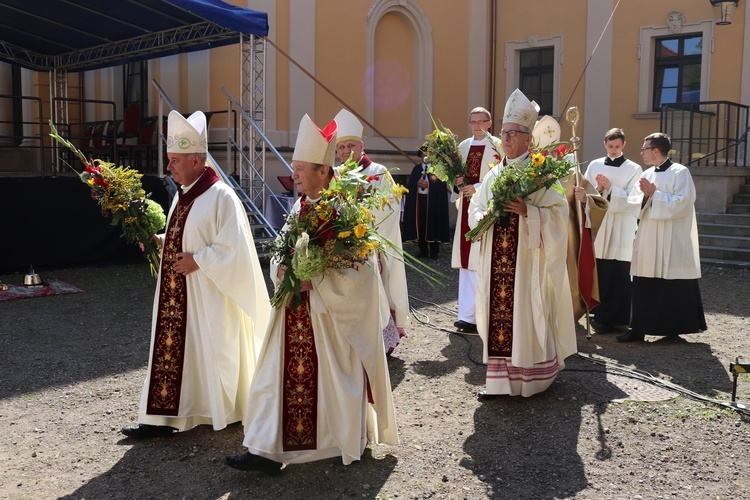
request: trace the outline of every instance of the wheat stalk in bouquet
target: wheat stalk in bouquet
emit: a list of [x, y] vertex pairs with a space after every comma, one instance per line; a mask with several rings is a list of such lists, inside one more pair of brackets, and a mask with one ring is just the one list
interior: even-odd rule
[[490, 185], [491, 197], [488, 203], [488, 212], [478, 223], [476, 227], [467, 232], [465, 236], [467, 241], [476, 242], [501, 217], [510, 216], [504, 210], [508, 203], [519, 197], [524, 198], [541, 189], [553, 189], [564, 195], [564, 188], [556, 181], [570, 174], [570, 169], [574, 167], [574, 163], [569, 159], [570, 148], [564, 143], [553, 143], [541, 150], [532, 151], [529, 156], [529, 161], [522, 167], [515, 161], [502, 168]]
[[157, 276], [160, 263], [160, 248], [151, 237], [165, 226], [166, 219], [163, 208], [157, 203], [149, 198], [150, 194], [146, 194], [141, 182], [142, 174], [133, 169], [96, 159], [87, 158], [76, 146], [60, 135], [50, 119], [51, 137], [74, 153], [85, 167], [80, 171], [68, 163], [68, 165], [91, 190], [91, 197], [99, 203], [103, 217], [112, 217], [111, 226], [122, 226], [123, 236], [128, 243], [137, 243], [141, 244], [152, 275]]

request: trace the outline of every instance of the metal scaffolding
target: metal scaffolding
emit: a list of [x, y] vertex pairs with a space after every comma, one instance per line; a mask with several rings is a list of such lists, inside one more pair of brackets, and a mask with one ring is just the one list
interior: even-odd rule
[[[240, 148], [245, 154], [239, 154], [240, 168], [236, 169], [240, 176], [239, 182], [243, 189], [250, 197], [253, 204], [258, 207], [264, 207], [267, 194], [264, 180], [266, 175], [265, 154], [266, 146], [264, 141], [265, 131], [265, 65], [266, 43], [265, 38], [253, 35], [248, 36], [243, 34], [241, 38], [240, 104], [247, 114], [240, 113]], [[247, 117], [248, 115], [257, 126], [260, 133], [251, 124]]]

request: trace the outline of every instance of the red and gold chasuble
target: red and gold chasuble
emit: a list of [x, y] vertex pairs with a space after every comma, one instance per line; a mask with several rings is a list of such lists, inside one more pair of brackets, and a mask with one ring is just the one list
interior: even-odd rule
[[[466, 160], [467, 170], [464, 176], [464, 185], [480, 183], [481, 167], [485, 149], [485, 145], [472, 145], [469, 150]], [[462, 207], [460, 216], [461, 234], [462, 235], [460, 243], [461, 268], [468, 269], [469, 265], [469, 257], [472, 243], [466, 240], [464, 236], [470, 229], [468, 219], [469, 199], [463, 199], [461, 205]]]
[[185, 350], [187, 309], [186, 277], [174, 271], [173, 266], [177, 259], [176, 254], [182, 251], [182, 240], [186, 220], [196, 198], [202, 194], [219, 179], [211, 168], [206, 168], [201, 176], [187, 193], [178, 190], [179, 199], [171, 217], [166, 231], [160, 273], [161, 277], [151, 365], [146, 413], [150, 415], [178, 416]]
[[491, 250], [492, 254], [491, 262], [488, 343], [488, 357], [510, 357], [512, 353], [515, 276], [517, 258], [518, 228], [519, 215], [510, 213], [509, 217], [500, 217], [495, 224]]

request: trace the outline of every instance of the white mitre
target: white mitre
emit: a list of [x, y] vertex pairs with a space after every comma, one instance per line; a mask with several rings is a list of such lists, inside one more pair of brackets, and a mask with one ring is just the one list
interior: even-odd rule
[[191, 153], [202, 154], [207, 152], [207, 121], [203, 112], [197, 111], [185, 119], [182, 114], [172, 109], [168, 116], [167, 145], [167, 153]]
[[347, 140], [362, 141], [363, 126], [354, 114], [343, 108], [334, 118], [338, 126], [336, 143]]
[[536, 102], [530, 100], [517, 88], [510, 96], [506, 103], [503, 118], [503, 123], [514, 123], [526, 127], [529, 131], [533, 130], [538, 114], [540, 107]]
[[538, 149], [542, 149], [555, 142], [559, 142], [561, 134], [561, 129], [559, 123], [555, 119], [548, 115], [544, 115], [541, 119], [537, 121], [532, 131], [533, 141], [533, 146]]
[[320, 130], [306, 113], [301, 120], [293, 154], [292, 161], [298, 161], [331, 166], [334, 164], [335, 154], [335, 140], [337, 129], [337, 124], [335, 120], [331, 121], [324, 129]]

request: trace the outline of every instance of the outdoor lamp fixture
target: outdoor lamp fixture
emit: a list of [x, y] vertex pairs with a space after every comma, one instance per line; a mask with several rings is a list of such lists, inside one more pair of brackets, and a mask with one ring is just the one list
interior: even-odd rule
[[717, 25], [727, 25], [731, 24], [734, 13], [739, 1], [740, 0], [709, 0], [713, 7], [715, 23]]

